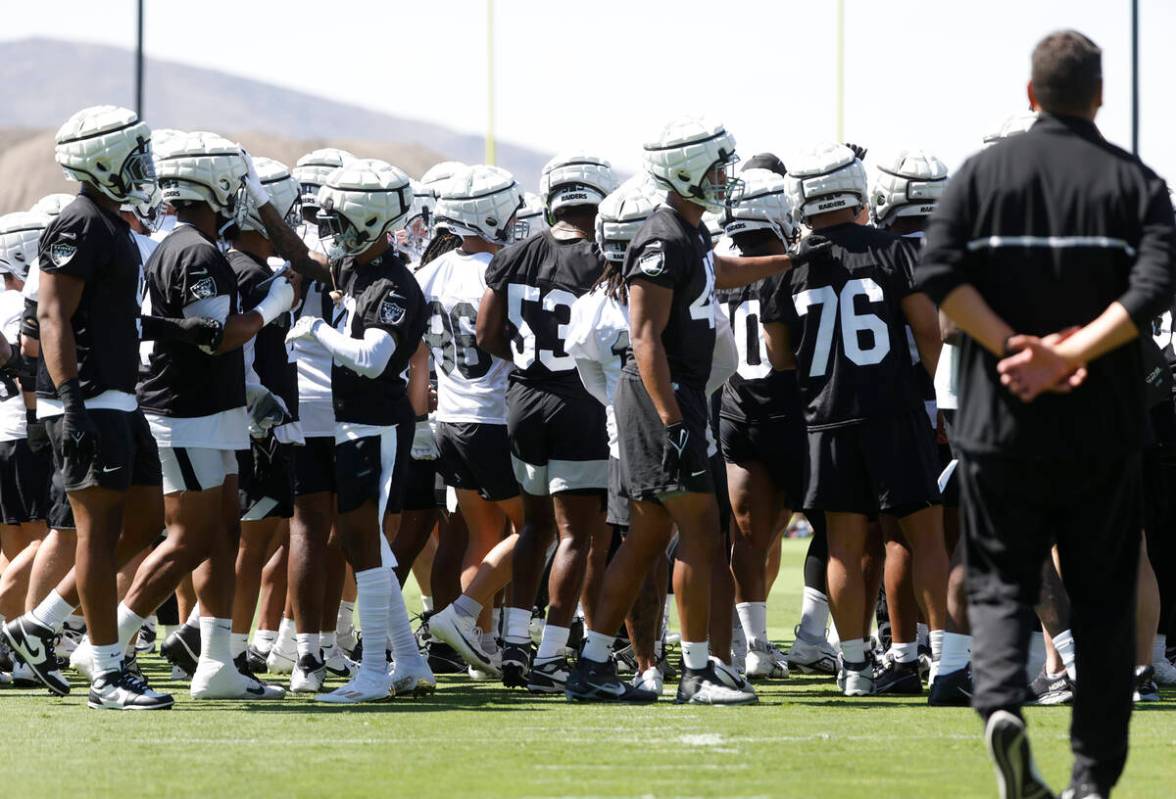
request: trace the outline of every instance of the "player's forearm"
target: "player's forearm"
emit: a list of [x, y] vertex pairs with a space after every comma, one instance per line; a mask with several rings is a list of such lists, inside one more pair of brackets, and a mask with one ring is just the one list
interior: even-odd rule
[[67, 380], [78, 376], [75, 341], [72, 327], [67, 320], [58, 318], [46, 307], [38, 316], [42, 357], [52, 382], [56, 386]]
[[241, 347], [261, 330], [265, 323], [262, 315], [254, 310], [246, 313], [230, 316], [224, 324], [223, 337], [221, 344], [216, 351], [218, 355], [233, 351]]
[[950, 292], [943, 300], [940, 309], [965, 333], [994, 355], [1003, 356], [1005, 342], [1015, 331], [991, 309], [977, 290], [969, 284], [962, 284]]
[[271, 203], [266, 203], [257, 210], [275, 251], [281, 257], [289, 261], [293, 270], [304, 277], [321, 282], [326, 285], [332, 285], [332, 279], [329, 269], [324, 262], [320, 262], [297, 234], [285, 222]]
[[422, 342], [419, 346], [417, 351], [410, 360], [410, 368], [407, 394], [415, 414], [419, 417], [427, 415], [429, 411], [429, 351], [426, 345]]
[[778, 255], [747, 257], [716, 256], [714, 257], [715, 273], [715, 289], [732, 289], [748, 285], [786, 270], [792, 267], [792, 262], [788, 255]]
[[1118, 302], [1114, 302], [1097, 318], [1058, 344], [1056, 348], [1059, 354], [1075, 366], [1083, 365], [1131, 341], [1139, 335], [1139, 331], [1125, 307]]
[[480, 303], [475, 329], [475, 337], [478, 348], [504, 360], [512, 361], [513, 357], [507, 333], [505, 306], [506, 302], [504, 297], [492, 289], [487, 289]]
[[668, 362], [659, 336], [652, 339], [635, 338], [632, 343], [642, 383], [650, 397], [658, 415], [664, 425], [669, 425], [682, 420], [682, 415], [674, 394]]

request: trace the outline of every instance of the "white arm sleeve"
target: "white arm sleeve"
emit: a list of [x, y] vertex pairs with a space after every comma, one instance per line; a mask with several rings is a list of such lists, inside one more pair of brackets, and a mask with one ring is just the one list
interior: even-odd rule
[[246, 392], [246, 396], [249, 397], [263, 387], [259, 377], [254, 367], [255, 357], [255, 338], [250, 338], [245, 344], [243, 348], [244, 364], [244, 375]]
[[331, 353], [336, 362], [349, 368], [366, 378], [375, 378], [384, 371], [396, 349], [396, 342], [390, 334], [377, 328], [369, 328], [365, 331], [363, 339], [354, 339], [335, 330], [325, 323], [315, 325], [314, 334], [318, 342]]
[[610, 404], [607, 389], [607, 382], [602, 364], [595, 360], [576, 358], [575, 363], [582, 382], [590, 394], [606, 407]]
[[722, 386], [738, 369], [738, 353], [732, 329], [726, 315], [720, 310], [716, 315], [715, 343], [712, 367], [706, 390], [708, 396]]

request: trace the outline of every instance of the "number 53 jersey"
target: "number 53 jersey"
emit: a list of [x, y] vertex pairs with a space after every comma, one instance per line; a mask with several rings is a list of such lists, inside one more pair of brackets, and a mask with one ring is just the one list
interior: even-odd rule
[[872, 419], [895, 417], [922, 408], [922, 398], [907, 343], [906, 318], [900, 303], [913, 289], [909, 277], [919, 256], [914, 242], [874, 228], [850, 223], [819, 230], [833, 244], [829, 255], [784, 274], [778, 282], [768, 281], [761, 301], [764, 324], [785, 323], [797, 361], [797, 376], [809, 431], [832, 428]]
[[449, 423], [507, 424], [506, 400], [507, 382], [514, 365], [477, 348], [475, 335], [478, 307], [486, 288], [485, 271], [491, 260], [490, 253], [467, 254], [455, 249], [440, 256], [414, 273], [426, 300], [428, 318], [424, 339], [431, 351], [437, 375], [438, 391], [437, 421]]

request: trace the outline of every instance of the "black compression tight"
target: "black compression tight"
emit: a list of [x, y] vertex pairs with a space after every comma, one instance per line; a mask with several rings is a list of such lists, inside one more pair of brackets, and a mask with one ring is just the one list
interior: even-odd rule
[[826, 594], [826, 568], [828, 560], [828, 546], [824, 513], [818, 511], [806, 515], [813, 529], [813, 533], [806, 556], [804, 566], [804, 584], [806, 588], [811, 588]]

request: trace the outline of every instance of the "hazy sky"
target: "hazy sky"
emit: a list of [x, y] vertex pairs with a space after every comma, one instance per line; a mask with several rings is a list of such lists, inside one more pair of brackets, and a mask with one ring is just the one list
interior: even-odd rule
[[[640, 147], [672, 115], [705, 111], [722, 119], [736, 136], [742, 156], [769, 149], [783, 156], [835, 135], [835, 2], [829, 0], [604, 0], [496, 0], [497, 136], [550, 151], [585, 146], [630, 169], [639, 165]], [[924, 147], [955, 166], [1005, 117], [1026, 108], [1024, 91], [1031, 47], [1045, 33], [1064, 26], [1080, 29], [1104, 48], [1105, 105], [1098, 121], [1107, 138], [1130, 147], [1130, 1], [1121, 0], [846, 0], [846, 137], [879, 155], [903, 147]], [[292, 0], [277, 2], [147, 0], [146, 49], [150, 56], [214, 68], [470, 132], [486, 130], [486, 1]], [[1176, 119], [1168, 79], [1176, 73], [1176, 1], [1141, 0], [1141, 155], [1165, 176], [1176, 180]], [[5, 4], [3, 38], [40, 35], [134, 46], [134, 0], [56, 0], [46, 3]]]

